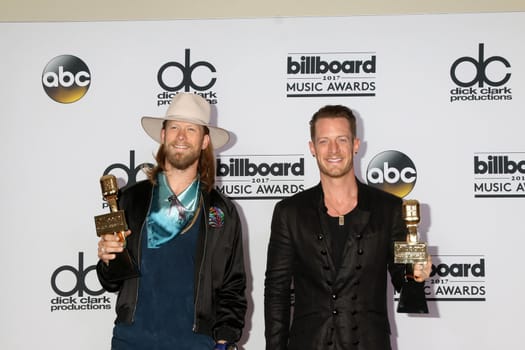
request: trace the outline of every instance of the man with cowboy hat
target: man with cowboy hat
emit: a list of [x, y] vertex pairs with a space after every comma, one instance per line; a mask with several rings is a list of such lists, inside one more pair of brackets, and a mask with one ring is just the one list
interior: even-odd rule
[[[226, 144], [230, 134], [224, 129], [210, 126], [210, 105], [204, 98], [192, 93], [178, 93], [173, 99], [164, 117], [142, 117], [142, 125], [147, 134], [160, 144], [156, 157], [157, 165], [148, 172], [149, 178], [122, 191], [119, 198], [119, 208], [124, 210], [129, 228], [124, 242], [114, 234], [103, 235], [99, 241], [97, 272], [101, 284], [107, 291], [118, 292], [116, 307], [117, 316], [113, 330], [112, 349], [177, 349], [192, 350], [233, 348], [241, 336], [246, 308], [245, 286], [246, 281], [243, 257], [243, 243], [240, 219], [233, 203], [215, 190], [215, 161], [213, 150]], [[111, 261], [126, 247], [139, 271], [139, 276], [123, 279], [113, 278]]]

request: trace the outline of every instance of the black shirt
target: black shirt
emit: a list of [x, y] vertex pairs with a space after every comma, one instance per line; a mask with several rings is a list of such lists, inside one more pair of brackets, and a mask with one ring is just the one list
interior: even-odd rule
[[340, 220], [339, 216], [333, 217], [327, 214], [328, 218], [329, 228], [329, 233], [331, 237], [331, 246], [333, 261], [336, 268], [338, 270], [342, 262], [343, 254], [348, 239], [350, 235], [355, 233], [354, 221], [353, 219], [355, 215], [355, 209], [344, 215], [344, 220], [342, 220], [342, 225], [340, 224]]

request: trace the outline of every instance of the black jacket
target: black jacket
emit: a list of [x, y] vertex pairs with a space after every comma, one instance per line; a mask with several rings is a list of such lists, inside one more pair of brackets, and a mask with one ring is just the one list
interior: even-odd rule
[[[277, 203], [273, 215], [268, 253], [265, 286], [265, 321], [266, 349], [271, 350], [357, 349], [376, 350], [390, 349], [390, 330], [387, 312], [386, 287], [388, 269], [395, 289], [399, 291], [405, 285], [404, 272], [405, 266], [393, 264], [393, 241], [406, 241], [406, 229], [401, 213], [402, 202], [399, 198], [360, 183], [358, 187], [358, 201], [355, 218], [357, 232], [349, 236], [343, 251], [341, 266], [336, 270], [331, 255], [331, 241], [324, 213], [323, 195], [321, 185], [317, 186]], [[295, 290], [295, 305], [293, 309], [293, 321], [290, 323], [290, 290], [292, 283]]]
[[[238, 341], [241, 336], [247, 304], [245, 295], [246, 279], [244, 266], [242, 234], [240, 220], [235, 207], [231, 201], [220, 194], [215, 189], [208, 193], [203, 192], [202, 216], [196, 250], [194, 301], [195, 309], [194, 332], [211, 335], [216, 340], [223, 339], [232, 343]], [[119, 199], [119, 208], [125, 211], [127, 223], [132, 233], [127, 239], [127, 249], [140, 267], [142, 228], [151, 203], [153, 185], [147, 180], [138, 183], [122, 192]], [[109, 292], [118, 292], [116, 307], [117, 317], [115, 323], [132, 323], [136, 307], [140, 277], [128, 279], [120, 282], [110, 282], [107, 278], [108, 267], [100, 260], [97, 265], [97, 272], [100, 283]], [[224, 222], [218, 225], [208, 222], [209, 210], [214, 207], [220, 208], [224, 214]]]

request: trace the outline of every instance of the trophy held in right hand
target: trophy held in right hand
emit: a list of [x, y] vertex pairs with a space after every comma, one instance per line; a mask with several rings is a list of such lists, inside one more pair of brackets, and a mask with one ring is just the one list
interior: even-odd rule
[[413, 268], [414, 264], [419, 263], [427, 264], [428, 255], [426, 242], [418, 242], [418, 225], [420, 221], [419, 201], [415, 200], [404, 200], [402, 207], [402, 214], [406, 224], [408, 232], [406, 241], [400, 242], [394, 242], [394, 263], [399, 264], [406, 264], [406, 276], [408, 287], [401, 289], [397, 311], [399, 313], [428, 313], [428, 308], [425, 296], [424, 289], [425, 283], [416, 282], [413, 278]]
[[111, 175], [105, 175], [100, 178], [100, 183], [103, 197], [107, 201], [111, 213], [95, 216], [95, 220], [96, 232], [99, 237], [106, 234], [113, 234], [118, 235], [120, 241], [124, 243], [124, 250], [119, 253], [115, 253], [115, 259], [110, 260], [104, 272], [105, 278], [111, 282], [123, 280], [139, 276], [138, 267], [128, 250], [125, 246], [126, 240], [124, 232], [128, 229], [124, 211], [118, 209], [117, 202], [118, 188], [115, 176]]

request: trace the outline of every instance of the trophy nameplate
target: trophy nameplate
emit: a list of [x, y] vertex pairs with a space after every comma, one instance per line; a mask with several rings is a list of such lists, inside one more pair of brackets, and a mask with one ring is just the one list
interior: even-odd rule
[[101, 235], [112, 233], [119, 232], [127, 230], [127, 225], [125, 220], [124, 211], [120, 210], [119, 211], [101, 215], [96, 216], [95, 219], [96, 231], [98, 236], [103, 236]]

